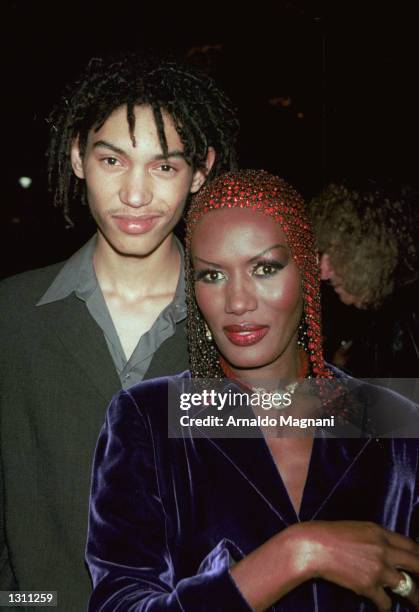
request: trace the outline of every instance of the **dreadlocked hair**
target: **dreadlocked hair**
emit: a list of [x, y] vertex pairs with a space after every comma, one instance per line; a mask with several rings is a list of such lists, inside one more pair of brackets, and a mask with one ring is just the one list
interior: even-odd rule
[[306, 214], [304, 201], [294, 188], [278, 177], [261, 170], [241, 170], [227, 173], [214, 179], [211, 183], [205, 184], [198, 193], [193, 196], [186, 218], [186, 255], [185, 259], [188, 339], [192, 377], [196, 378], [209, 379], [219, 379], [226, 378], [220, 363], [220, 356], [214, 343], [208, 340], [205, 330], [205, 322], [196, 302], [194, 287], [195, 282], [191, 251], [191, 245], [194, 229], [202, 216], [214, 210], [239, 207], [254, 210], [256, 214], [264, 214], [273, 218], [280, 226], [286, 237], [290, 252], [301, 274], [304, 310], [300, 328], [302, 332], [301, 342], [308, 355], [311, 376], [320, 378], [331, 378], [331, 373], [325, 364], [322, 351], [319, 267], [312, 228]]
[[129, 54], [115, 59], [92, 58], [80, 78], [66, 90], [60, 102], [47, 119], [50, 126], [50, 143], [47, 152], [47, 165], [49, 189], [54, 195], [54, 204], [61, 209], [68, 224], [73, 225], [70, 213], [71, 201], [78, 199], [85, 203], [84, 183], [73, 174], [70, 156], [72, 143], [78, 138], [81, 156], [85, 151], [90, 129], [99, 130], [114, 110], [126, 105], [128, 130], [134, 147], [135, 143], [135, 106], [146, 105], [152, 109], [159, 139], [164, 156], [169, 153], [164, 128], [163, 112], [170, 114], [184, 147], [185, 158], [194, 170], [204, 169], [208, 147], [213, 147], [216, 152], [216, 159], [208, 177], [210, 179], [222, 172], [236, 167], [235, 145], [238, 132], [238, 123], [236, 112], [228, 98], [209, 76], [171, 58], [147, 55]]

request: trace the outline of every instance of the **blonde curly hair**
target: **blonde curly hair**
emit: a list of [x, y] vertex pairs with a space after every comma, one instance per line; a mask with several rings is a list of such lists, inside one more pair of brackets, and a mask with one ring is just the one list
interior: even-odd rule
[[360, 192], [341, 184], [332, 183], [318, 196], [311, 201], [309, 209], [311, 215], [319, 251], [328, 254], [331, 266], [339, 277], [345, 290], [358, 298], [364, 308], [378, 308], [397, 288], [414, 280], [417, 276], [418, 256], [411, 212], [408, 203], [402, 199], [391, 199], [379, 190]]

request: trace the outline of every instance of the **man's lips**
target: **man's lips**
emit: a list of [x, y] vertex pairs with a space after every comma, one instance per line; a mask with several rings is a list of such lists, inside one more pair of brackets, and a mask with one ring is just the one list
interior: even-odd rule
[[249, 346], [257, 343], [269, 332], [269, 326], [256, 324], [245, 323], [243, 324], [223, 326], [223, 330], [228, 339], [234, 344], [238, 346]]
[[158, 214], [151, 214], [139, 216], [120, 214], [114, 214], [112, 217], [120, 230], [127, 234], [136, 235], [146, 233], [152, 229], [160, 217]]

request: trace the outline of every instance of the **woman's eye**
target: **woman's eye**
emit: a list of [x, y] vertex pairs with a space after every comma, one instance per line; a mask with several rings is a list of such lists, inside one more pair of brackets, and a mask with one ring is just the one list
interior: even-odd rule
[[272, 276], [282, 269], [284, 267], [281, 263], [277, 262], [260, 262], [254, 267], [253, 271], [254, 275], [263, 277], [267, 277]]
[[214, 270], [202, 270], [195, 272], [195, 281], [202, 281], [206, 283], [215, 283], [223, 279], [224, 275], [220, 271]]

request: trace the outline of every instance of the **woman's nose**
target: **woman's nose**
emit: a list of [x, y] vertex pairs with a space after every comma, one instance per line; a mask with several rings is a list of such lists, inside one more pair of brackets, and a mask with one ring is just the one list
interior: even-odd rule
[[251, 285], [251, 281], [237, 280], [238, 281], [231, 282], [227, 288], [226, 293], [226, 298], [225, 309], [226, 313], [241, 315], [247, 312], [256, 310], [257, 306], [257, 298]]

